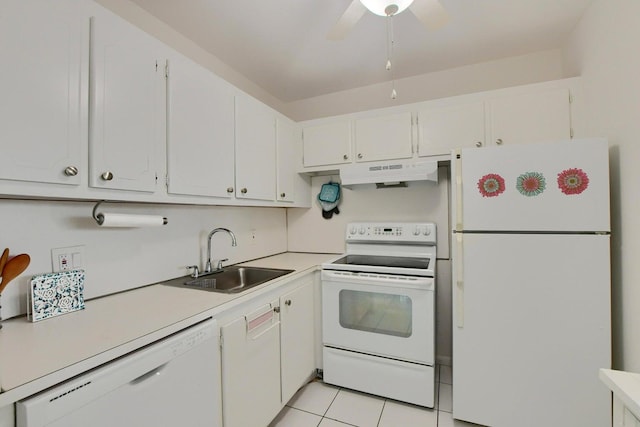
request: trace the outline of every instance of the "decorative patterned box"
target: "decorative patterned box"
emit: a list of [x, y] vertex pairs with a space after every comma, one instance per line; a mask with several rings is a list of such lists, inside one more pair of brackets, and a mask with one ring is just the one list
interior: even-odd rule
[[84, 288], [85, 272], [79, 269], [33, 276], [31, 280], [28, 305], [28, 312], [33, 322], [38, 321], [79, 310], [85, 308], [83, 292]]

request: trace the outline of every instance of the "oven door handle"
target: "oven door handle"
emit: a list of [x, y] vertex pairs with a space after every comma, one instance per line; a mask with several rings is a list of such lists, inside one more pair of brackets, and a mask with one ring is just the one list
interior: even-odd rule
[[329, 282], [342, 283], [364, 284], [382, 286], [387, 286], [391, 285], [401, 288], [408, 288], [430, 290], [435, 290], [434, 278], [428, 277], [402, 276], [396, 276], [383, 274], [367, 273], [357, 273], [327, 270], [323, 270], [321, 276], [323, 283]]

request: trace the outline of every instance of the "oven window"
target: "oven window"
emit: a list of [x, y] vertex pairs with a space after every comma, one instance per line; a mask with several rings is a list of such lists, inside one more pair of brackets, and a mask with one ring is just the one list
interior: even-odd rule
[[407, 338], [412, 335], [412, 301], [408, 296], [402, 295], [377, 293], [351, 290], [340, 290], [339, 295], [339, 324], [344, 328]]

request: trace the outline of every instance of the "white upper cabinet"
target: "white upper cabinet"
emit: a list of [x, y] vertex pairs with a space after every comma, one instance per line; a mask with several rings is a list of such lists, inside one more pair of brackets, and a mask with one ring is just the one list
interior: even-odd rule
[[340, 120], [323, 124], [307, 126], [303, 128], [303, 163], [305, 167], [309, 167], [342, 164], [351, 162], [352, 132], [351, 120], [340, 119]]
[[542, 89], [534, 92], [496, 98], [487, 102], [488, 136], [488, 143], [499, 145], [503, 144], [524, 143], [566, 139], [571, 138], [571, 111], [569, 90], [565, 88], [557, 89]]
[[264, 104], [244, 94], [239, 94], [236, 98], [235, 108], [236, 114], [236, 198], [275, 201], [276, 185], [276, 121], [274, 112]]
[[480, 147], [484, 145], [485, 139], [485, 118], [483, 101], [473, 103], [436, 107], [423, 110], [418, 113], [418, 156], [445, 155], [450, 153], [451, 149], [461, 147]]
[[355, 120], [355, 131], [356, 161], [373, 161], [411, 158], [413, 154], [412, 141], [412, 116], [410, 112], [405, 112], [382, 116], [359, 119]]
[[165, 61], [160, 58], [160, 42], [107, 10], [96, 8], [95, 16], [91, 19], [90, 99], [90, 183], [92, 187], [153, 192], [156, 186], [158, 152], [163, 145], [161, 120], [166, 105], [163, 93]]
[[167, 89], [168, 101], [167, 145], [168, 167], [168, 193], [173, 194], [220, 197], [231, 198], [234, 193], [234, 173], [235, 169], [234, 146], [234, 95], [232, 87], [209, 71], [185, 57], [177, 56], [169, 61]]
[[301, 132], [299, 127], [293, 121], [283, 118], [277, 118], [276, 123], [277, 149], [277, 183], [276, 187], [278, 201], [287, 202], [294, 202], [296, 198], [295, 190], [297, 175], [296, 166], [297, 164], [295, 154], [299, 152], [298, 148], [301, 142], [300, 138]]
[[0, 103], [0, 179], [78, 185], [86, 174], [81, 168], [82, 144], [86, 143], [85, 132], [86, 115], [82, 100], [86, 92], [86, 53], [85, 49], [87, 38], [83, 28], [78, 2], [74, 0], [0, 0], [0, 92], [2, 96]]

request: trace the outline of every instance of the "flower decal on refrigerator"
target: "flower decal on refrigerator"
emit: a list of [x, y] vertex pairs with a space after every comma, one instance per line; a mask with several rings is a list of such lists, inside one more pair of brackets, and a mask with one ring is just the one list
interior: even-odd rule
[[546, 181], [542, 173], [536, 172], [527, 172], [518, 176], [516, 183], [516, 188], [521, 194], [526, 196], [531, 197], [537, 196], [544, 192], [546, 185]]
[[501, 195], [505, 190], [505, 181], [500, 175], [491, 173], [483, 176], [477, 183], [478, 188], [483, 197], [495, 197]]
[[560, 189], [565, 195], [576, 195], [582, 193], [589, 186], [589, 179], [587, 174], [580, 168], [571, 168], [565, 170], [558, 174], [557, 182]]

